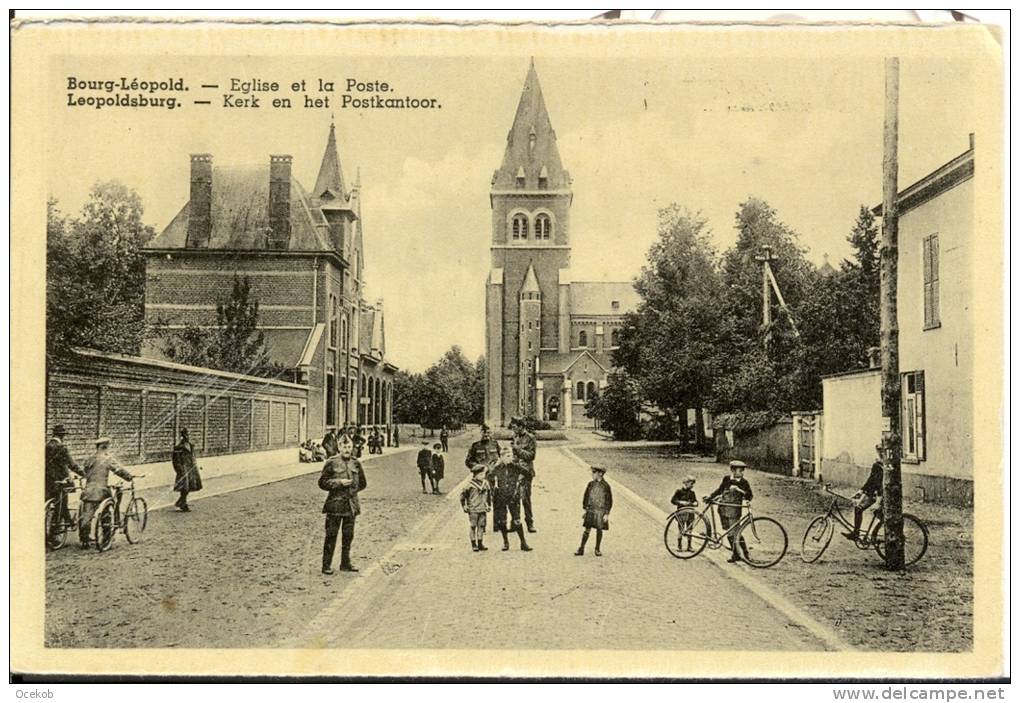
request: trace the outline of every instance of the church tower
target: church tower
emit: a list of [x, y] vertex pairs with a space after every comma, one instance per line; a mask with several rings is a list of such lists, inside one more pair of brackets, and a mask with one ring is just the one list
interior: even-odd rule
[[515, 413], [542, 416], [535, 406], [537, 375], [541, 352], [566, 352], [570, 349], [568, 300], [570, 253], [569, 212], [572, 200], [571, 179], [561, 162], [552, 125], [546, 108], [533, 59], [527, 74], [502, 161], [491, 180], [490, 203], [492, 211], [491, 268], [486, 288], [486, 357], [488, 364], [486, 384], [485, 417], [492, 426], [504, 425]]

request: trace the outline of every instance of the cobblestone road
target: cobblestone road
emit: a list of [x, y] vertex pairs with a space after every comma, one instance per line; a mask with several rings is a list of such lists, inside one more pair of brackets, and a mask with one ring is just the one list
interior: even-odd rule
[[407, 535], [379, 564], [326, 608], [292, 644], [302, 646], [340, 646], [353, 648], [566, 649], [787, 650], [822, 649], [824, 645], [705, 560], [678, 563], [661, 547], [661, 524], [645, 514], [626, 497], [618, 494], [600, 558], [592, 555], [593, 534], [585, 557], [573, 557], [581, 531], [581, 495], [590, 475], [558, 449], [541, 446], [534, 492], [538, 533], [528, 536], [535, 551], [523, 553], [512, 536], [510, 552], [500, 552], [500, 537], [489, 532], [489, 552], [473, 553], [469, 544], [466, 516], [461, 512], [453, 486], [445, 506], [416, 534]]

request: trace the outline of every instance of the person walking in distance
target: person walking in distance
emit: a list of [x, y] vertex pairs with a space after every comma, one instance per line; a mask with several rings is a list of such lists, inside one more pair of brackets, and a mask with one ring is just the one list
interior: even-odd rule
[[325, 514], [325, 535], [322, 558], [322, 574], [331, 575], [335, 571], [331, 568], [338, 532], [341, 537], [341, 558], [339, 571], [354, 572], [359, 570], [353, 566], [350, 556], [354, 535], [356, 517], [360, 514], [360, 504], [358, 494], [367, 487], [367, 480], [360, 462], [353, 457], [353, 443], [346, 438], [340, 443], [338, 455], [327, 460], [318, 482], [319, 488], [329, 493], [321, 511]]
[[445, 472], [445, 459], [440, 451], [441, 447], [440, 442], [433, 445], [434, 450], [431, 457], [431, 470], [430, 474], [432, 482], [433, 494], [439, 494], [439, 483], [444, 478]]
[[180, 440], [175, 446], [172, 453], [172, 462], [176, 477], [174, 488], [181, 495], [174, 505], [182, 512], [189, 512], [190, 508], [187, 502], [188, 493], [201, 490], [202, 486], [199, 470], [195, 458], [194, 446], [190, 441], [188, 428], [182, 428], [180, 432]]
[[583, 556], [586, 544], [589, 538], [591, 529], [596, 529], [596, 542], [594, 554], [598, 557], [602, 556], [601, 547], [603, 532], [609, 529], [609, 514], [612, 508], [613, 501], [611, 488], [604, 478], [606, 469], [602, 467], [592, 466], [592, 480], [587, 484], [582, 500], [584, 529], [579, 547], [575, 553], [576, 556]]
[[440, 432], [440, 440], [441, 448], [444, 453], [448, 453], [449, 449], [448, 443], [449, 439], [449, 433], [446, 426], [443, 425]]
[[[749, 482], [743, 477], [746, 466], [744, 462], [736, 460], [729, 463], [731, 474], [723, 477], [721, 484], [714, 492], [705, 498], [706, 503], [719, 497], [721, 504], [717, 506], [721, 527], [725, 531], [738, 522], [742, 514], [743, 502], [753, 499], [753, 493]], [[741, 558], [738, 549], [738, 540], [728, 537], [732, 552], [728, 561], [732, 563], [739, 562]], [[739, 547], [746, 551], [748, 547], [742, 536], [739, 541]]]
[[462, 490], [460, 498], [462, 509], [468, 514], [470, 539], [473, 551], [488, 551], [483, 542], [486, 526], [486, 516], [492, 505], [491, 496], [491, 487], [485, 477], [486, 465], [480, 463], [471, 468], [472, 477], [467, 486]]
[[400, 434], [399, 425], [394, 425], [392, 434], [393, 440], [393, 446], [398, 449], [400, 445]]
[[532, 485], [535, 474], [534, 460], [537, 452], [535, 436], [527, 431], [524, 419], [520, 417], [514, 417], [510, 423], [510, 428], [514, 431], [514, 435], [511, 446], [513, 457], [520, 467], [524, 475], [521, 485], [521, 499], [526, 527], [529, 534], [537, 531], [534, 525], [534, 520], [532, 502]]
[[81, 499], [79, 522], [79, 537], [82, 549], [88, 548], [90, 542], [89, 533], [92, 519], [98, 506], [103, 500], [112, 495], [108, 483], [108, 477], [111, 472], [126, 481], [134, 480], [132, 474], [122, 467], [109, 450], [112, 439], [104, 436], [97, 439], [95, 443], [96, 449], [95, 454], [86, 461], [83, 468], [86, 483]]

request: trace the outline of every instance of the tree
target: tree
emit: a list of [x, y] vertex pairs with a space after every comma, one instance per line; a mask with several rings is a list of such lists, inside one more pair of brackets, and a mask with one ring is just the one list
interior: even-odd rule
[[421, 424], [424, 414], [424, 380], [422, 374], [413, 374], [399, 369], [395, 374], [393, 386], [393, 413], [395, 422], [403, 424]]
[[[648, 261], [634, 285], [642, 300], [637, 311], [626, 316], [619, 346], [613, 357], [614, 364], [626, 370], [643, 398], [666, 412], [686, 419], [686, 408], [702, 408], [713, 393], [714, 384], [725, 373], [727, 359], [723, 343], [729, 333], [730, 322], [723, 313], [726, 295], [704, 217], [675, 204], [659, 211], [659, 236], [648, 252]], [[698, 422], [699, 441], [703, 440], [704, 427]]]
[[400, 372], [394, 384], [394, 410], [399, 422], [419, 424], [430, 429], [437, 429], [441, 427], [456, 428], [468, 422], [480, 422], [483, 413], [485, 364], [482, 358], [473, 364], [465, 357], [460, 347], [455, 345], [422, 374], [411, 374]]
[[285, 370], [272, 363], [263, 331], [259, 329], [259, 304], [252, 294], [250, 279], [235, 276], [230, 298], [217, 304], [217, 327], [210, 331], [190, 325], [179, 331], [170, 331], [165, 334], [163, 352], [172, 360], [181, 363], [252, 375], [278, 376]]
[[73, 219], [64, 218], [52, 199], [47, 205], [47, 352], [51, 355], [65, 354], [71, 347], [80, 346], [127, 354], [138, 354], [145, 335], [144, 308], [145, 266], [141, 248], [154, 234], [153, 229], [143, 223], [143, 206], [137, 193], [116, 181], [95, 183], [79, 216]]
[[586, 414], [598, 422], [601, 428], [612, 433], [614, 439], [624, 441], [638, 439], [641, 433], [640, 417], [641, 403], [635, 381], [624, 371], [619, 371], [609, 375], [608, 383], [602, 394], [596, 396], [586, 404]]

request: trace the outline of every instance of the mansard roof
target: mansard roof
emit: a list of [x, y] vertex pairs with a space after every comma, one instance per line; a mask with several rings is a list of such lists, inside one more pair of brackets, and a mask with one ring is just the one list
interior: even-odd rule
[[552, 190], [569, 188], [569, 175], [563, 168], [558, 151], [555, 134], [547, 111], [533, 59], [528, 71], [512, 126], [509, 132], [502, 164], [493, 177], [493, 190], [514, 190], [517, 186], [517, 178], [523, 174], [526, 189], [533, 190], [538, 189], [540, 177], [547, 179], [545, 188]]

